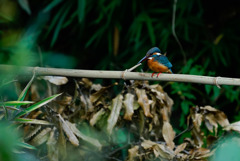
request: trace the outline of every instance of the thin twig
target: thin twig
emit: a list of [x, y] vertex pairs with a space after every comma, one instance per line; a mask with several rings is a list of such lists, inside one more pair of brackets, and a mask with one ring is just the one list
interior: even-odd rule
[[[78, 77], [91, 78], [112, 79], [123, 79], [122, 76], [123, 71], [113, 71], [93, 70], [89, 70], [67, 69], [58, 68], [28, 67], [16, 66], [6, 65], [0, 65], [0, 73], [8, 74], [12, 74], [13, 73], [17, 75], [25, 76], [26, 75], [32, 76], [34, 70], [36, 74], [36, 75], [41, 76], [51, 75], [52, 76], [57, 76]], [[124, 77], [125, 80], [139, 80], [160, 81], [181, 82], [192, 83], [207, 84], [212, 85], [231, 85], [240, 86], [240, 79], [236, 78], [219, 77], [205, 76], [194, 75], [182, 74], [166, 74], [162, 73], [157, 77], [152, 78], [150, 73], [129, 72], [125, 72]], [[19, 71], [16, 73], [17, 72], [14, 73], [14, 71]], [[217, 84], [216, 83], [216, 78], [217, 80]]]
[[182, 45], [179, 40], [176, 34], [175, 30], [175, 26], [176, 12], [177, 0], [174, 0], [173, 9], [172, 24], [172, 33], [179, 46], [181, 50], [181, 52], [183, 56], [184, 65], [185, 63], [186, 65], [186, 55], [183, 49]]

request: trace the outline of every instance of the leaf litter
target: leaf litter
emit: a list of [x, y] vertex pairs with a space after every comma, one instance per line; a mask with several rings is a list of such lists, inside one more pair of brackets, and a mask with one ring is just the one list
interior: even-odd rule
[[[192, 136], [187, 137], [179, 144], [175, 139], [177, 136], [171, 121], [171, 117], [172, 107], [174, 102], [163, 89], [159, 84], [149, 85], [147, 81], [132, 81], [131, 85], [127, 86], [117, 95], [113, 95], [111, 90], [117, 83], [106, 86], [95, 84], [88, 79], [84, 78], [79, 81], [75, 81], [75, 89], [71, 91], [60, 91], [64, 92], [60, 98], [40, 110], [40, 112], [33, 111], [24, 119], [39, 119], [50, 123], [46, 124], [37, 124], [36, 120], [33, 124], [29, 123], [23, 125], [24, 131], [24, 141], [29, 143], [38, 147], [46, 146], [47, 154], [42, 151], [37, 154], [48, 157], [49, 160], [74, 160], [78, 157], [78, 160], [94, 160], [98, 159], [107, 160], [152, 160], [156, 159], [163, 160], [208, 160], [214, 153], [217, 147], [216, 144], [221, 137], [219, 133], [219, 127], [228, 132], [235, 131], [240, 133], [240, 122], [230, 124], [226, 115], [222, 111], [210, 106], [195, 106], [191, 107], [187, 120], [188, 130]], [[39, 101], [41, 95], [36, 84], [32, 84], [31, 91], [32, 101]], [[203, 129], [210, 131], [207, 134]]]

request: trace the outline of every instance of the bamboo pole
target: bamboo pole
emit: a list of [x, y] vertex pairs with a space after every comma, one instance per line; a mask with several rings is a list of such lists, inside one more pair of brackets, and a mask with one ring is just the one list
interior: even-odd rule
[[[51, 76], [55, 76], [78, 77], [92, 78], [113, 79], [136, 80], [162, 81], [180, 82], [193, 83], [206, 84], [219, 86], [222, 85], [229, 85], [240, 86], [240, 79], [236, 78], [219, 77], [201, 76], [197, 75], [179, 74], [166, 74], [164, 73], [160, 74], [158, 78], [157, 79], [156, 74], [152, 79], [151, 74], [152, 73], [131, 72], [131, 70], [135, 69], [137, 67], [142, 64], [139, 64], [135, 66], [128, 70], [122, 71], [114, 71], [92, 70], [70, 69], [55, 68], [35, 67], [14, 66], [10, 65], [0, 65], [0, 73], [8, 74], [27, 75], [31, 75], [35, 72], [36, 75], [43, 76], [49, 75]], [[15, 72], [18, 71], [17, 73]]]

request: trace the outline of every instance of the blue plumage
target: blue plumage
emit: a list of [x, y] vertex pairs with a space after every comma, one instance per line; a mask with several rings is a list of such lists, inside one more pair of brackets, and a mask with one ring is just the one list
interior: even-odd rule
[[165, 55], [153, 55], [151, 56], [155, 58], [154, 61], [157, 61], [170, 69], [171, 67], [172, 69], [172, 65], [168, 59]]
[[146, 54], [147, 55], [143, 57], [138, 63], [142, 63], [142, 62], [147, 60], [148, 66], [149, 68], [155, 72], [159, 72], [158, 76], [161, 72], [173, 73], [171, 69], [173, 67], [172, 65], [166, 56], [161, 54], [161, 50], [157, 47], [154, 47], [150, 49]]

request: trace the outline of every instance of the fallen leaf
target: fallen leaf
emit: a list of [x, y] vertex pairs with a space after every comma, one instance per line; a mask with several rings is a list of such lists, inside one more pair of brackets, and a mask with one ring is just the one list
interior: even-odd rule
[[174, 152], [175, 155], [179, 154], [181, 152], [186, 148], [187, 144], [186, 142], [184, 143], [183, 143], [177, 146]]
[[135, 146], [130, 149], [128, 149], [128, 159], [126, 160], [131, 161], [135, 161], [135, 159], [138, 155], [139, 157], [138, 149], [139, 151], [139, 146]]
[[132, 120], [132, 116], [134, 112], [134, 95], [129, 93], [128, 92], [125, 96], [125, 98], [123, 102], [125, 109], [124, 119], [128, 120]]
[[157, 143], [154, 142], [150, 140], [144, 140], [141, 144], [141, 145], [144, 149], [148, 149], [153, 147], [153, 146], [157, 144]]
[[47, 80], [51, 83], [57, 85], [63, 85], [67, 83], [68, 81], [67, 77], [53, 76], [44, 76], [43, 79]]
[[70, 128], [66, 122], [59, 113], [58, 115], [59, 117], [59, 121], [61, 126], [63, 130], [67, 136], [69, 140], [74, 146], [78, 146], [79, 144], [79, 142], [77, 138], [74, 134], [72, 130]]
[[81, 102], [83, 106], [84, 106], [86, 110], [91, 111], [93, 110], [94, 106], [93, 106], [91, 101], [90, 100], [90, 99], [87, 95], [81, 94], [80, 97]]
[[156, 157], [160, 157], [159, 156], [162, 158], [166, 159], [171, 160], [173, 159], [175, 155], [173, 151], [165, 146], [161, 144], [157, 144], [153, 146], [153, 150]]
[[91, 88], [93, 84], [90, 80], [86, 78], [82, 78], [80, 82], [79, 80], [79, 84], [84, 86], [85, 88], [90, 89]]
[[211, 151], [209, 149], [203, 148], [198, 148], [190, 150], [189, 154], [190, 152], [190, 158], [193, 159], [201, 159], [207, 157], [208, 155]]
[[221, 111], [219, 111], [218, 113], [217, 111], [216, 118], [217, 122], [223, 127], [227, 126], [228, 124], [229, 126], [229, 122], [226, 115], [224, 115], [226, 114]]
[[[207, 119], [211, 125], [213, 125], [215, 128], [215, 132], [217, 135], [217, 131], [218, 125], [216, 121], [216, 117], [211, 113], [209, 113], [205, 115], [205, 119]], [[212, 133], [214, 131], [211, 131], [211, 128], [209, 129]]]
[[49, 135], [51, 130], [51, 128], [46, 128], [44, 129], [33, 138], [31, 142], [32, 145], [37, 146], [41, 145], [48, 140]]
[[62, 127], [63, 126], [59, 126], [59, 134], [57, 142], [57, 148], [59, 156], [60, 159], [61, 157], [61, 160], [65, 160], [67, 156], [66, 140]]
[[203, 106], [205, 107], [200, 107], [200, 109], [206, 110], [210, 112], [217, 112], [218, 110], [210, 106]]
[[169, 119], [170, 121], [167, 108], [164, 106], [160, 109], [160, 111], [162, 118], [163, 121], [167, 121], [168, 123]]
[[170, 148], [172, 151], [175, 146], [174, 142], [173, 141], [175, 137], [175, 132], [174, 132], [172, 127], [170, 123], [166, 121], [164, 121], [163, 124], [162, 133], [163, 137], [166, 142], [166, 143]]
[[105, 111], [102, 107], [99, 111], [94, 114], [90, 120], [90, 125], [93, 126], [99, 121], [105, 112]]
[[51, 161], [58, 161], [58, 150], [56, 150], [57, 142], [57, 141], [54, 136], [54, 134], [55, 130], [51, 130], [50, 135], [47, 142], [48, 159]]
[[108, 118], [107, 123], [108, 123], [107, 126], [107, 130], [109, 134], [111, 134], [113, 129], [117, 122], [120, 112], [120, 111], [122, 107], [122, 103], [123, 97], [120, 93], [119, 95], [115, 97], [112, 101], [111, 106], [111, 113]]
[[228, 125], [223, 128], [223, 130], [229, 131], [233, 130], [231, 131], [235, 131], [240, 132], [240, 121], [233, 123]]
[[[31, 128], [30, 129], [28, 133], [26, 135], [24, 139], [26, 140], [32, 137], [36, 134], [38, 134], [36, 133], [40, 131], [42, 126], [40, 125], [36, 125], [38, 126], [35, 126]], [[24, 132], [25, 132], [25, 131], [24, 130]]]
[[136, 88], [135, 91], [136, 89], [136, 93], [138, 97], [138, 102], [139, 104], [142, 108], [144, 112], [144, 115], [148, 117], [153, 117], [150, 111], [150, 105], [152, 102], [153, 101], [149, 100], [144, 89], [140, 89]]
[[191, 132], [192, 132], [192, 137], [193, 135], [195, 145], [198, 147], [202, 147], [203, 143], [203, 133], [202, 132], [198, 130], [194, 127]]
[[94, 103], [100, 99], [100, 97], [104, 96], [106, 91], [110, 88], [114, 86], [115, 85], [117, 85], [117, 83], [115, 83], [108, 86], [104, 87], [103, 87], [98, 91], [97, 91], [91, 95], [90, 96], [90, 100], [93, 104]]
[[66, 121], [66, 123], [71, 130], [72, 130], [74, 134], [83, 140], [93, 145], [99, 149], [100, 151], [102, 147], [102, 146], [98, 140], [91, 137], [87, 136], [77, 129], [75, 124], [71, 123], [68, 121]]

